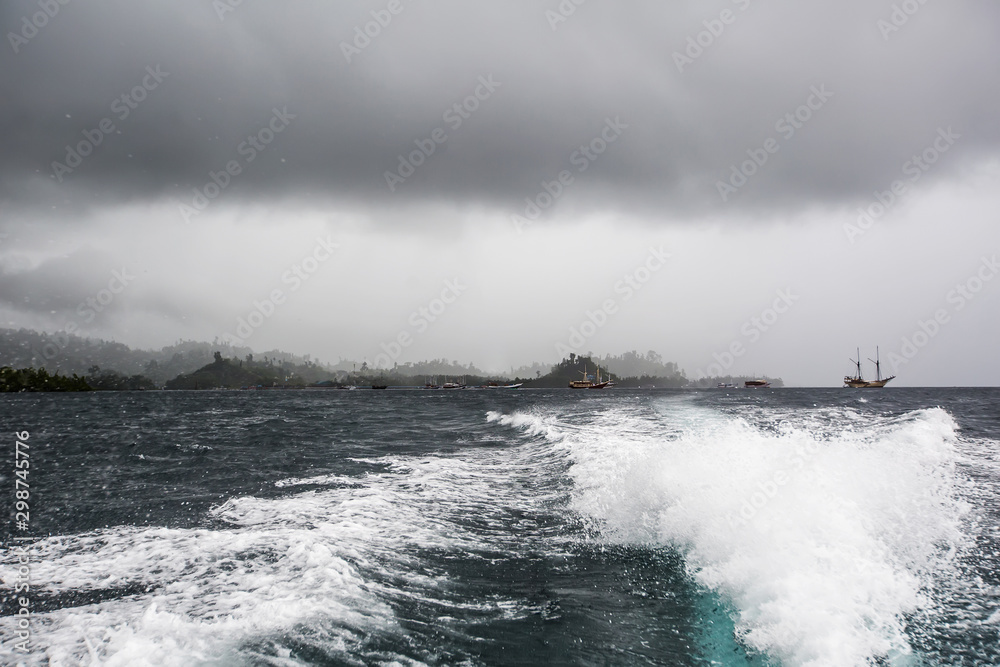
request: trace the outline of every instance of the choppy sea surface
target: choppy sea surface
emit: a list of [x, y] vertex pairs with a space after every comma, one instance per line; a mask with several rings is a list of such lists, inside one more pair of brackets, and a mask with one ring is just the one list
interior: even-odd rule
[[[997, 665], [1000, 658], [1000, 389], [887, 389], [876, 391], [837, 389], [586, 391], [557, 390], [164, 392], [0, 395], [1, 478], [9, 508], [0, 555], [0, 664], [44, 665]], [[15, 527], [15, 432], [30, 432], [30, 527]], [[30, 570], [30, 644], [17, 645], [21, 603], [14, 591], [24, 567]]]

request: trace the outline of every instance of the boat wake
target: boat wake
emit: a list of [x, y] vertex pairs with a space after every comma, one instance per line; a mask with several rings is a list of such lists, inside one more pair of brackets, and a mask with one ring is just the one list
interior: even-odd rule
[[[852, 410], [759, 411], [754, 424], [740, 416], [665, 399], [653, 409], [639, 407], [568, 418], [538, 414], [489, 415], [489, 419], [547, 438], [571, 457], [572, 509], [585, 518], [600, 541], [670, 547], [683, 553], [691, 577], [729, 602], [739, 642], [751, 652], [791, 665], [862, 665], [874, 660], [913, 665], [914, 647], [930, 647], [935, 614], [948, 603], [934, 596], [960, 579], [957, 557], [968, 544], [969, 506], [960, 493], [965, 485], [957, 471], [956, 424], [942, 409], [921, 410], [898, 418], [863, 419]], [[985, 606], [969, 623], [989, 622], [990, 608]]]

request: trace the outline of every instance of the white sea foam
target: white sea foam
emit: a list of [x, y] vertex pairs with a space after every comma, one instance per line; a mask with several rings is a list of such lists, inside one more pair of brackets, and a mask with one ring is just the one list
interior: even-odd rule
[[517, 428], [522, 430], [530, 435], [542, 436], [551, 441], [556, 441], [562, 439], [563, 434], [553, 419], [548, 419], [539, 414], [534, 413], [516, 412], [509, 414], [504, 414], [494, 411], [489, 411], [486, 418], [488, 422], [494, 422], [506, 426]]
[[[735, 416], [665, 401], [657, 418], [635, 410], [597, 414], [588, 426], [551, 439], [575, 461], [569, 471], [575, 483], [572, 506], [610, 541], [670, 545], [681, 550], [695, 579], [732, 602], [739, 638], [748, 648], [790, 665], [863, 665], [873, 658], [886, 657], [894, 664], [906, 664], [911, 652], [903, 617], [927, 605], [926, 587], [952, 565], [952, 554], [964, 541], [960, 526], [967, 507], [957, 499], [955, 423], [939, 408], [873, 424], [859, 419], [856, 413], [828, 409], [790, 412], [752, 424]], [[559, 426], [541, 416], [515, 414], [498, 420], [531, 432], [559, 430]]]
[[322, 475], [305, 478], [288, 478], [275, 482], [275, 487], [282, 488], [288, 487], [312, 485], [323, 486], [341, 485], [350, 486], [357, 486], [362, 485], [357, 479], [342, 475], [331, 474], [327, 475]]
[[[221, 529], [117, 528], [44, 540], [33, 549], [31, 572], [34, 599], [65, 597], [59, 609], [34, 615], [33, 652], [25, 664], [94, 665], [305, 664], [292, 659], [289, 640], [320, 646], [325, 654], [346, 664], [418, 664], [412, 656], [392, 654], [383, 649], [366, 658], [364, 643], [376, 635], [402, 647], [409, 643], [391, 608], [394, 600], [410, 600], [439, 609], [443, 624], [459, 609], [505, 618], [525, 612], [526, 601], [499, 596], [483, 601], [466, 599], [442, 573], [428, 569], [421, 554], [437, 550], [482, 559], [505, 549], [518, 549], [536, 528], [529, 518], [546, 496], [526, 482], [521, 493], [510, 493], [509, 483], [522, 475], [527, 481], [539, 469], [510, 450], [472, 450], [467, 457], [385, 457], [371, 460], [382, 471], [355, 478], [324, 477], [289, 481], [330, 487], [277, 498], [233, 497], [211, 511], [212, 518], [230, 527]], [[8, 586], [16, 579], [16, 558], [5, 558], [0, 577]], [[20, 657], [9, 643], [0, 646], [0, 664], [14, 664]], [[11, 637], [16, 618], [0, 619], [0, 631]]]
[[[85, 535], [49, 539], [36, 546], [32, 565], [33, 595], [113, 593], [116, 588], [128, 586], [132, 596], [35, 614], [32, 658], [54, 665], [153, 665], [230, 664], [241, 662], [237, 657], [245, 642], [276, 634], [306, 622], [335, 622], [340, 629], [339, 640], [347, 645], [366, 632], [392, 630], [396, 623], [389, 608], [366, 589], [364, 579], [321, 535], [300, 531], [228, 531], [119, 528]], [[5, 646], [0, 655], [3, 659], [14, 658]]]

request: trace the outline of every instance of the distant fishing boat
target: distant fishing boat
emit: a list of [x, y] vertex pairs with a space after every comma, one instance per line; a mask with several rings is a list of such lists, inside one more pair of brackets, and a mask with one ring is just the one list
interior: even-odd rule
[[735, 388], [736, 385], [733, 383], [718, 383], [716, 387], [720, 389], [731, 388]]
[[746, 388], [768, 388], [771, 386], [769, 381], [764, 380], [748, 380], [750, 381], [745, 381], [744, 386]]
[[490, 389], [516, 389], [521, 387], [524, 383], [520, 383], [512, 384], [502, 385], [497, 382], [492, 381], [487, 384], [482, 386], [481, 388]]
[[580, 389], [603, 389], [609, 386], [613, 386], [611, 379], [601, 382], [600, 368], [598, 365], [596, 381], [593, 375], [588, 374], [585, 364], [585, 370], [582, 372], [583, 376], [583, 380], [571, 380], [569, 383], [569, 388]]
[[845, 387], [856, 388], [882, 388], [896, 376], [890, 376], [886, 378], [882, 378], [881, 374], [878, 347], [877, 348], [876, 360], [872, 360], [876, 367], [876, 381], [864, 380], [862, 376], [860, 360], [860, 349], [858, 348], [857, 354], [858, 360], [850, 359], [856, 366], [856, 376], [845, 376], [844, 381]]

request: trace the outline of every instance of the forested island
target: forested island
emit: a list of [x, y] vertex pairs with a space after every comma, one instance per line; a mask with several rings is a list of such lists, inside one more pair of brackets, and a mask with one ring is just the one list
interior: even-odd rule
[[[0, 329], [0, 392], [47, 391], [96, 391], [246, 389], [288, 389], [370, 387], [420, 387], [451, 382], [472, 387], [515, 383], [527, 388], [563, 388], [589, 374], [612, 380], [619, 388], [650, 388], [714, 387], [719, 383], [736, 383], [755, 378], [732, 377], [689, 379], [676, 363], [664, 361], [654, 350], [644, 354], [632, 351], [617, 356], [573, 355], [553, 365], [536, 363], [501, 373], [486, 373], [476, 366], [443, 359], [396, 364], [390, 369], [371, 369], [367, 363], [341, 359], [335, 363], [322, 363], [316, 359], [273, 350], [259, 355], [244, 347], [235, 347], [218, 340], [211, 342], [182, 341], [159, 350], [134, 350], [121, 343], [64, 335], [57, 338], [36, 331]], [[775, 386], [783, 386], [780, 379], [766, 378]]]

